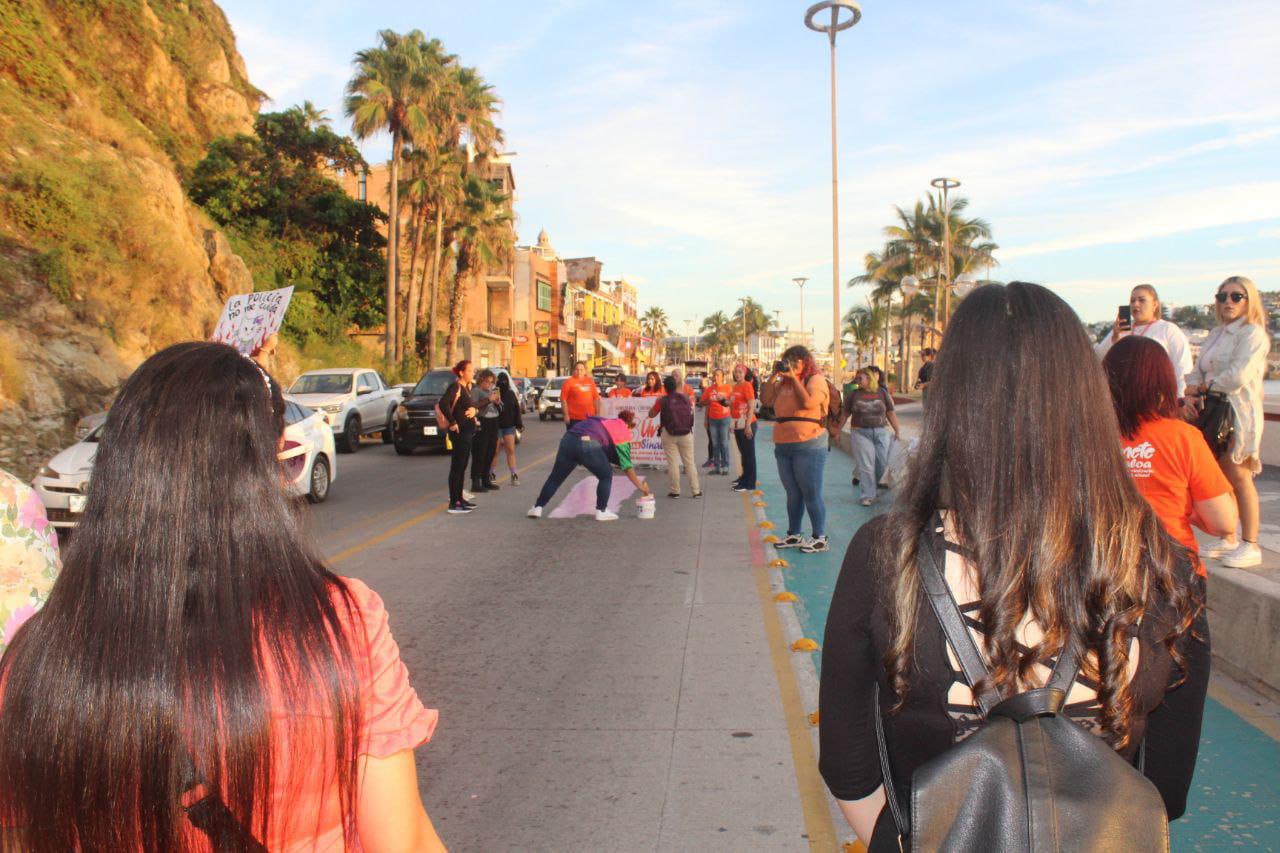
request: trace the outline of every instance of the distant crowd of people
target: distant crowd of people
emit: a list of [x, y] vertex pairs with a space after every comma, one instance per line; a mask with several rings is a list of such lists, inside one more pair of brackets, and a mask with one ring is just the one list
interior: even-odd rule
[[[1150, 785], [1167, 819], [1183, 814], [1196, 756], [1210, 665], [1204, 569], [1192, 528], [1221, 538], [1203, 554], [1240, 568], [1257, 564], [1262, 385], [1269, 342], [1257, 288], [1233, 276], [1215, 294], [1218, 323], [1193, 364], [1149, 285], [1134, 289], [1128, 315], [1095, 351], [1070, 306], [1048, 289], [1025, 283], [983, 286], [963, 300], [922, 383], [928, 395], [918, 450], [890, 511], [861, 527], [845, 554], [825, 631], [820, 703], [821, 773], [853, 828], [872, 850], [898, 850], [910, 828], [941, 820], [935, 812], [912, 814], [922, 773], [983, 728], [992, 702], [1023, 697], [1020, 709], [1066, 716], [1094, 734]], [[263, 367], [222, 344], [186, 342], [150, 356], [122, 386], [103, 427], [85, 512], [70, 546], [61, 549], [32, 490], [0, 471], [0, 842], [23, 850], [212, 849], [444, 849], [420, 798], [413, 750], [432, 737], [439, 716], [412, 689], [381, 598], [363, 582], [332, 573], [304, 535], [279, 469], [285, 406], [280, 387]], [[862, 367], [842, 391], [820, 373], [809, 350], [792, 346], [763, 380], [738, 364], [729, 383], [718, 370], [698, 400], [680, 375], [648, 374], [642, 390], [662, 428], [673, 498], [703, 493], [694, 455], [694, 405], [707, 409], [713, 473], [727, 474], [730, 432], [742, 458], [734, 490], [755, 489], [756, 399], [774, 410], [774, 455], [787, 497], [788, 528], [778, 545], [816, 553], [829, 548], [822, 485], [831, 432], [850, 422], [862, 503], [874, 502], [890, 435], [900, 437], [894, 402], [877, 370]], [[493, 467], [502, 447], [515, 484], [519, 405], [508, 383], [463, 361], [437, 412], [450, 437], [449, 510], [473, 510], [468, 494], [497, 487]], [[564, 391], [566, 426], [552, 470], [529, 514], [537, 517], [576, 466], [597, 476], [597, 519], [608, 520], [613, 467], [652, 497], [630, 460], [634, 413], [600, 417], [598, 390], [581, 363]], [[962, 674], [974, 661], [951, 640], [958, 624], [987, 674], [978, 681]], [[1072, 818], [1091, 827], [1101, 818], [1088, 811]], [[1138, 800], [1113, 804], [1145, 816]], [[970, 786], [988, 792], [998, 773]]]

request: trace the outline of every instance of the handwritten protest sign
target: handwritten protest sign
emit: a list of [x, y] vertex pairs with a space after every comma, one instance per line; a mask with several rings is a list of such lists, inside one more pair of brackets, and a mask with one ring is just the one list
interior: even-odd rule
[[626, 408], [636, 413], [636, 424], [632, 431], [631, 458], [635, 465], [651, 465], [665, 468], [667, 463], [658, 431], [659, 423], [658, 418], [648, 418], [648, 413], [657, 398], [606, 398], [601, 401], [603, 417], [615, 417]]
[[268, 338], [279, 331], [291, 298], [294, 288], [290, 286], [280, 289], [233, 296], [227, 301], [220, 319], [211, 338], [213, 342], [224, 343], [234, 347], [246, 356], [253, 356]]

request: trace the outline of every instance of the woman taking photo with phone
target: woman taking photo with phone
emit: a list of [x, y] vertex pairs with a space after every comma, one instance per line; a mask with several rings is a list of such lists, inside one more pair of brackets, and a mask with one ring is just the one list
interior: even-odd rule
[[[960, 303], [943, 339], [930, 407], [925, 410], [919, 453], [892, 511], [861, 526], [844, 557], [825, 628], [820, 691], [820, 771], [850, 824], [871, 851], [899, 850], [899, 834], [886, 799], [886, 783], [911, 816], [912, 775], [984, 725], [979, 703], [924, 589], [935, 565], [956, 606], [954, 629], [968, 632], [988, 674], [979, 684], [1005, 698], [1047, 684], [1061, 655], [1079, 651], [1079, 673], [1065, 684], [1063, 714], [1100, 737], [1131, 763], [1145, 742], [1145, 774], [1159, 792], [1170, 820], [1183, 814], [1195, 764], [1210, 663], [1201, 587], [1193, 583], [1190, 555], [1169, 536], [1126, 472], [1111, 406], [1079, 406], [1081, 400], [1107, 400], [1108, 386], [1077, 315], [1059, 296], [1036, 284], [1016, 283], [978, 287]], [[891, 776], [883, 776], [876, 736], [878, 708]]]
[[[807, 554], [829, 550], [825, 531], [826, 509], [822, 494], [824, 469], [829, 445], [825, 421], [830, 402], [827, 380], [819, 371], [810, 351], [802, 346], [793, 346], [785, 351], [761, 391], [762, 406], [774, 408], [776, 425], [773, 430], [774, 452], [781, 480], [787, 496], [788, 527], [785, 537], [775, 544], [776, 548], [798, 548]], [[806, 510], [811, 524], [811, 536], [803, 538], [801, 531]]]
[[1267, 317], [1256, 287], [1249, 278], [1234, 275], [1223, 282], [1215, 295], [1218, 324], [1201, 346], [1199, 360], [1187, 379], [1185, 416], [1193, 420], [1199, 415], [1209, 394], [1222, 393], [1231, 407], [1232, 429], [1229, 445], [1217, 460], [1234, 491], [1241, 520], [1241, 536], [1225, 536], [1205, 549], [1205, 556], [1220, 559], [1223, 565], [1234, 568], [1251, 568], [1261, 564], [1262, 556], [1258, 541], [1261, 508], [1253, 478], [1261, 472], [1261, 438], [1264, 425], [1263, 390], [1270, 340], [1266, 325]]
[[125, 381], [102, 429], [88, 502], [46, 606], [19, 630], [0, 663], [0, 839], [23, 851], [334, 850], [444, 850], [420, 802], [413, 750], [432, 736], [438, 713], [424, 708], [410, 685], [380, 597], [362, 582], [332, 574], [303, 538], [276, 455], [283, 442], [285, 405], [278, 386], [259, 366], [224, 344], [186, 342], [152, 355]]

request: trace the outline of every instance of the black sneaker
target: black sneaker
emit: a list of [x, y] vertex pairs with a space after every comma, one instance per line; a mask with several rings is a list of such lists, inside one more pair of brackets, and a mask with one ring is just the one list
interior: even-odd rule
[[473, 510], [479, 507], [480, 504], [466, 500], [462, 502], [463, 506]]
[[448, 514], [467, 514], [473, 511], [474, 506], [465, 504], [451, 504], [447, 510]]
[[805, 541], [801, 535], [797, 534], [789, 534], [773, 545], [777, 549], [800, 547]]
[[735, 484], [732, 491], [739, 493], [750, 491], [752, 490], [747, 487], [739, 484]]

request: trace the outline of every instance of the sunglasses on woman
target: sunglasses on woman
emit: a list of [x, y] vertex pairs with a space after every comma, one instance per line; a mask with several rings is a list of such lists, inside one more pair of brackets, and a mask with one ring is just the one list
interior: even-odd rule
[[1220, 292], [1214, 295], [1216, 300], [1219, 304], [1225, 304], [1228, 299], [1237, 304], [1247, 299], [1247, 294], [1239, 292]]

